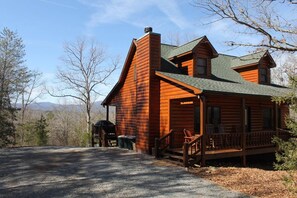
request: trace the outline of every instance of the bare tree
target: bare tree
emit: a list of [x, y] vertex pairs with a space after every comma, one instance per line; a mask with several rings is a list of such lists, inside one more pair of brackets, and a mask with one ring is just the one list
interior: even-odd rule
[[177, 32], [172, 32], [165, 35], [165, 38], [163, 39], [165, 43], [169, 43], [170, 45], [174, 45], [179, 46], [183, 44], [191, 41], [196, 38], [198, 37], [194, 34], [188, 33], [186, 33], [182, 35]]
[[85, 39], [79, 39], [75, 42], [71, 43], [66, 43], [64, 46], [64, 55], [61, 59], [64, 67], [59, 67], [56, 76], [58, 81], [58, 85], [55, 89], [55, 91], [49, 91], [49, 95], [56, 97], [70, 97], [83, 104], [85, 108], [86, 120], [86, 130], [87, 134], [90, 134], [91, 124], [91, 113], [92, 105], [94, 101], [98, 95], [102, 95], [102, 91], [100, 91], [100, 85], [106, 86], [108, 77], [115, 71], [118, 65], [119, 59], [113, 60], [111, 64], [107, 65], [107, 61], [106, 50], [102, 47], [97, 44], [93, 41], [89, 41]]
[[252, 0], [248, 1], [234, 0], [194, 0], [194, 5], [202, 8], [207, 11], [207, 13], [214, 17], [210, 23], [222, 20], [228, 20], [238, 25], [237, 27], [242, 27], [241, 34], [248, 34], [252, 37], [257, 37], [261, 38], [261, 42], [256, 42], [236, 41], [232, 40], [227, 42], [230, 46], [247, 46], [252, 47], [267, 48], [271, 50], [286, 52], [291, 52], [293, 53], [297, 51], [297, 32], [296, 15], [284, 15], [283, 12], [285, 9], [287, 13], [295, 13], [297, 8], [297, 2], [293, 0], [284, 0], [280, 1], [274, 0]]
[[[272, 77], [273, 83], [280, 84], [278, 85], [288, 86], [290, 76], [297, 76], [297, 58], [296, 56], [292, 54], [289, 54], [285, 57], [284, 61], [279, 63], [280, 65], [276, 68], [272, 70]], [[281, 56], [279, 55], [277, 58], [278, 58]]]
[[28, 70], [21, 72], [19, 76], [22, 80], [18, 86], [18, 91], [15, 98], [15, 106], [17, 106], [17, 102], [21, 104], [21, 123], [23, 123], [24, 122], [25, 114], [27, 110], [29, 105], [31, 104], [43, 95], [44, 93], [43, 89], [40, 89], [43, 87], [44, 83], [41, 79], [42, 75], [43, 74], [37, 71], [26, 71]]

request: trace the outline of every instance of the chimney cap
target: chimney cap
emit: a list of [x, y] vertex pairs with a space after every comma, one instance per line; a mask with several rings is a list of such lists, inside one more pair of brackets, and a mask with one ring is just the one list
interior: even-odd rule
[[144, 33], [151, 33], [153, 30], [153, 28], [151, 27], [145, 27], [144, 29]]

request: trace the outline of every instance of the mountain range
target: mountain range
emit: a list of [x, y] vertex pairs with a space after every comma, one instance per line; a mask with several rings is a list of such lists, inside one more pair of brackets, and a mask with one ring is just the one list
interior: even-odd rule
[[[67, 109], [75, 109], [79, 111], [81, 111], [83, 109], [83, 105], [75, 104], [67, 104], [63, 105], [50, 102], [36, 102], [29, 105], [29, 108], [33, 110], [46, 111], [53, 111], [53, 110], [62, 108]], [[98, 101], [93, 104], [93, 108], [101, 110], [102, 109], [103, 111], [104, 107], [101, 104], [102, 101]], [[17, 104], [17, 107], [19, 108], [22, 106], [19, 104]]]

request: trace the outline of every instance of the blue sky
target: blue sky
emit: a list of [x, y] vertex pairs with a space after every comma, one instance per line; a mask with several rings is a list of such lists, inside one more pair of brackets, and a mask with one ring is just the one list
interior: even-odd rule
[[[63, 43], [70, 42], [80, 37], [88, 37], [95, 39], [107, 49], [108, 53], [111, 57], [119, 55], [123, 63], [132, 39], [142, 37], [144, 26], [152, 26], [154, 31], [161, 34], [163, 42], [170, 41], [170, 37], [178, 35], [185, 40], [206, 35], [210, 40], [218, 52], [236, 55], [247, 53], [247, 49], [232, 51], [223, 42], [229, 39], [255, 39], [242, 35], [238, 35], [231, 31], [230, 24], [223, 21], [208, 25], [203, 24], [212, 20], [197, 8], [191, 5], [192, 0], [148, 0], [144, 1], [138, 0], [31, 0], [0, 0], [0, 27], [1, 31], [5, 27], [18, 32], [19, 36], [22, 37], [26, 46], [26, 64], [31, 69], [37, 70], [43, 73], [46, 79], [48, 84], [50, 84], [55, 75], [57, 66], [61, 64], [59, 59], [63, 54]], [[106, 95], [117, 80], [121, 70], [121, 68], [110, 78], [110, 86], [103, 89]], [[56, 99], [45, 96], [38, 101], [49, 101], [56, 102]]]

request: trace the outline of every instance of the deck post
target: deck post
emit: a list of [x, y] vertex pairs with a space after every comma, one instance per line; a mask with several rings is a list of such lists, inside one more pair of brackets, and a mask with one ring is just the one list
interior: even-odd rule
[[206, 129], [206, 97], [204, 96], [200, 96], [200, 135], [202, 135], [201, 140], [201, 166], [205, 166], [205, 159], [206, 141], [205, 133]]
[[183, 147], [183, 163], [184, 167], [188, 167], [188, 163], [189, 159], [188, 152], [189, 147], [187, 146], [189, 146], [187, 142], [184, 142]]
[[205, 153], [206, 151], [206, 136], [204, 133], [201, 138], [201, 165], [202, 167], [206, 165]]
[[202, 136], [205, 132], [206, 124], [206, 100], [205, 96], [200, 96], [200, 133]]
[[155, 138], [155, 153], [154, 154], [156, 159], [160, 158], [159, 157], [159, 138]]
[[278, 112], [278, 105], [275, 101], [274, 106], [274, 120], [275, 126], [274, 126], [276, 133], [277, 136], [278, 134], [277, 135], [278, 131], [278, 129], [277, 131], [279, 123], [278, 122], [279, 120], [278, 115], [279, 117]]
[[246, 105], [245, 98], [242, 98], [241, 101], [241, 121], [242, 135], [241, 139], [242, 147], [242, 165], [245, 166], [246, 166], [246, 129], [245, 125], [246, 117], [245, 119], [246, 113]]
[[106, 120], [109, 121], [109, 105], [107, 105], [106, 108]]
[[91, 131], [92, 129], [91, 134], [92, 147], [94, 147], [95, 143], [94, 138], [94, 130], [95, 132], [94, 128], [94, 124], [92, 122]]

